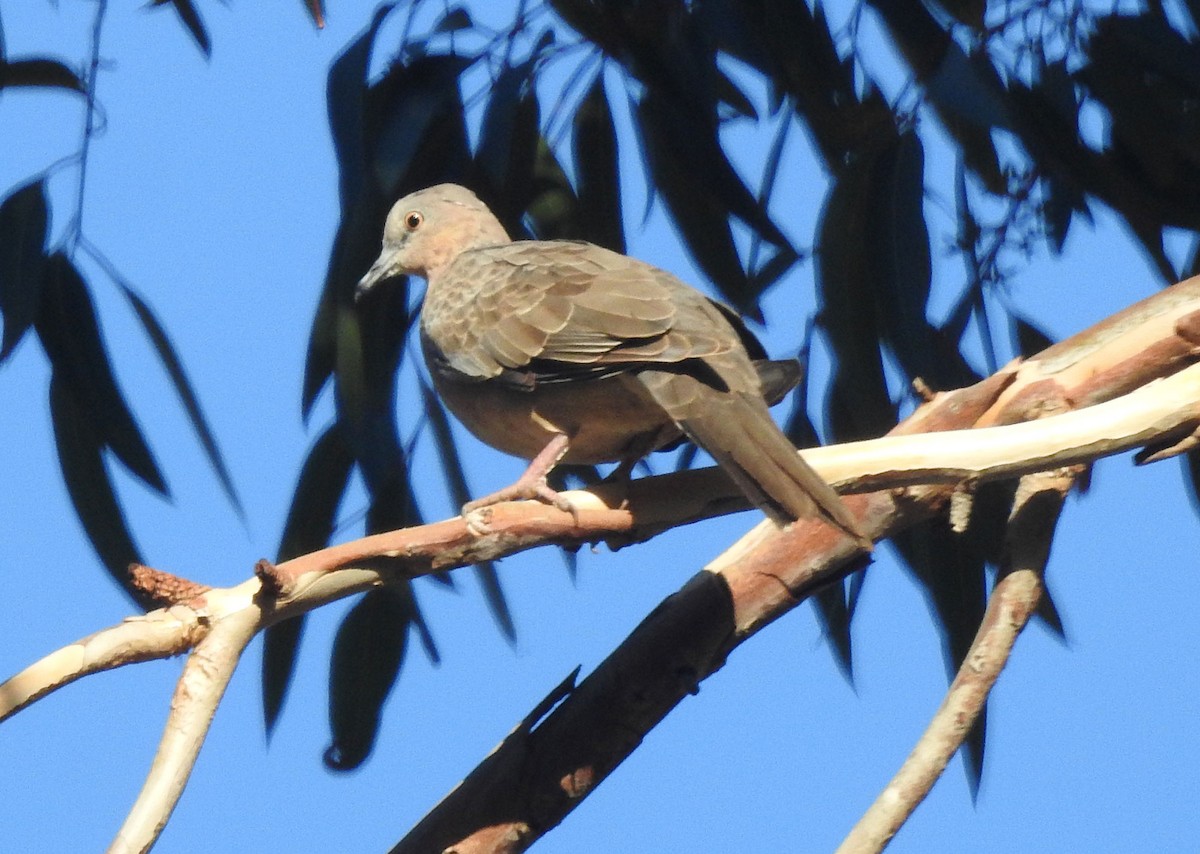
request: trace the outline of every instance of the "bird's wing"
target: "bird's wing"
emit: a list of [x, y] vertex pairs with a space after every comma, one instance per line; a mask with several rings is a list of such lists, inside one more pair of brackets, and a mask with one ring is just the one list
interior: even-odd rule
[[[658, 268], [591, 244], [566, 241], [525, 241], [463, 253], [430, 289], [438, 288], [437, 300], [426, 299], [425, 332], [442, 351], [451, 368], [482, 380], [514, 371], [533, 374], [538, 382], [599, 377], [632, 368], [665, 367], [687, 370], [684, 363], [726, 353], [739, 346], [738, 337], [724, 316], [704, 296]], [[450, 302], [453, 295], [466, 293], [471, 297]]]

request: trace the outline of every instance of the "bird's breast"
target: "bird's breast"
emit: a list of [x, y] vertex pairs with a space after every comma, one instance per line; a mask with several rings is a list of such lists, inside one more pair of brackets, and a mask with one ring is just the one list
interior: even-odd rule
[[526, 392], [500, 380], [468, 381], [444, 372], [432, 371], [436, 389], [449, 410], [477, 437], [498, 450], [530, 460], [557, 434], [569, 435], [571, 442], [563, 462], [579, 464], [614, 463], [646, 452], [678, 437], [681, 433], [663, 409], [652, 400], [635, 377], [620, 375], [600, 379], [546, 384]]

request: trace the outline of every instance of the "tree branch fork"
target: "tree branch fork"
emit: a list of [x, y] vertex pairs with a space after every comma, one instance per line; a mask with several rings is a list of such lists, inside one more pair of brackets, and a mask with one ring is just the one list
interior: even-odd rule
[[[1200, 413], [1200, 277], [1171, 287], [1023, 363], [1017, 361], [972, 387], [935, 395], [882, 439], [807, 450], [803, 455], [816, 471], [843, 493], [865, 529], [878, 541], [957, 502], [968, 510], [974, 485], [994, 479], [1021, 478], [1009, 525], [1009, 553], [975, 645], [921, 742], [843, 845], [843, 851], [879, 851], [931, 786], [968, 731], [1041, 592], [1040, 577], [1063, 498], [1080, 468], [1101, 457], [1140, 447], [1139, 463], [1161, 459], [1195, 447]], [[253, 576], [231, 588], [209, 588], [149, 567], [133, 567], [135, 581], [164, 606], [66, 645], [0, 684], [0, 721], [75, 679], [115, 667], [188, 653], [157, 754], [138, 798], [110, 851], [143, 851], [152, 846], [180, 796], [226, 686], [246, 646], [257, 633], [277, 622], [373, 587], [498, 558], [547, 544], [575, 547], [603, 541], [615, 548], [644, 540], [668, 528], [747, 508], [739, 492], [717, 468], [643, 478], [623, 487], [608, 485], [567, 493], [576, 515], [536, 502], [513, 502], [488, 508], [487, 533], [474, 532], [461, 517], [361, 538], [280, 563], [258, 562]], [[764, 520], [664, 603], [582, 685], [558, 687], [565, 700], [546, 718], [529, 719], [396, 847], [416, 851], [522, 851], [556, 823], [637, 745], [628, 733], [648, 731], [701, 680], [721, 666], [730, 650], [805, 599], [813, 589], [860, 566], [863, 556], [848, 539], [818, 521], [802, 521], [783, 530]], [[589, 716], [595, 694], [614, 690], [604, 671], [632, 654], [646, 656], [646, 635], [665, 630], [674, 673], [691, 672], [691, 683], [637, 686], [658, 694], [612, 744], [593, 725], [579, 743]], [[557, 758], [544, 779], [495, 794], [509, 754], [517, 743], [526, 765], [539, 751]], [[505, 800], [525, 799], [502, 823], [489, 823], [472, 807], [482, 790]], [[671, 620], [728, 624], [708, 638], [685, 640]], [[724, 613], [714, 618], [711, 590], [715, 582]], [[633, 669], [651, 683], [662, 675], [640, 665]], [[533, 736], [554, 749], [533, 747]]]

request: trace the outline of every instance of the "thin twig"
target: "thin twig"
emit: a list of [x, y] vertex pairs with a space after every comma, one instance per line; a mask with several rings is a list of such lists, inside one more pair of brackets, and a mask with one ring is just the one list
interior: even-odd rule
[[86, 102], [82, 137], [78, 154], [79, 172], [77, 186], [76, 209], [68, 227], [71, 252], [73, 253], [82, 235], [83, 216], [90, 147], [96, 130], [95, 118], [96, 114], [96, 95], [98, 72], [101, 61], [100, 57], [102, 29], [108, 6], [107, 0], [96, 0], [96, 8], [91, 31], [90, 53], [85, 82]]
[[1062, 470], [1025, 475], [1019, 485], [1008, 529], [1006, 560], [976, 637], [942, 703], [904, 764], [836, 850], [838, 854], [874, 854], [881, 852], [934, 785], [975, 724], [1000, 673], [1008, 661], [1017, 638], [1037, 606], [1043, 591], [1042, 578], [1057, 519], [1074, 479], [1075, 471]]

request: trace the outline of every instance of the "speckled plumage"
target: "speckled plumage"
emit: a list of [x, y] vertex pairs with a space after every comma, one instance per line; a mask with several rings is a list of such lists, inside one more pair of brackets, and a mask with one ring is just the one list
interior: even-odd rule
[[[490, 211], [469, 191], [455, 185], [438, 185], [402, 198], [389, 214], [381, 256], [360, 284], [362, 290], [389, 276], [412, 272], [428, 279], [421, 320], [422, 345], [435, 386], [447, 405], [473, 433], [496, 448], [532, 460], [557, 434], [567, 437], [564, 462], [629, 462], [685, 435], [706, 449], [755, 504], [782, 523], [820, 513], [857, 536], [856, 524], [836, 493], [807, 466], [771, 419], [764, 396], [780, 397], [777, 378], [797, 376], [777, 363], [753, 361], [745, 346], [749, 333], [735, 326], [728, 312], [666, 271], [591, 244], [573, 241], [511, 241]], [[763, 390], [762, 377], [770, 375], [772, 388]]]

